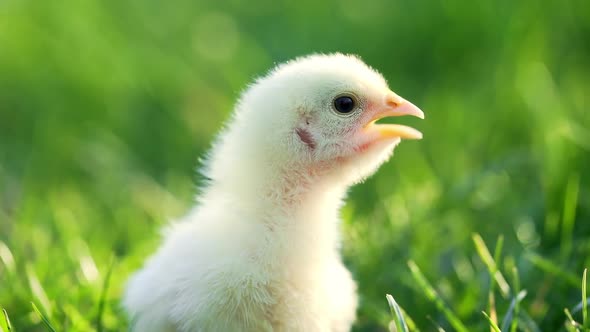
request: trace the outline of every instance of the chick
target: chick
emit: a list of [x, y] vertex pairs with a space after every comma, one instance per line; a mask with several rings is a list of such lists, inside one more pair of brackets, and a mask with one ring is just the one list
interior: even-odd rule
[[201, 331], [349, 331], [354, 321], [357, 304], [356, 285], [350, 273], [342, 262], [340, 253], [339, 212], [348, 187], [363, 180], [388, 159], [401, 139], [421, 139], [421, 133], [410, 127], [392, 124], [374, 124], [378, 119], [391, 116], [411, 115], [423, 118], [422, 111], [390, 90], [384, 78], [356, 57], [342, 54], [305, 56], [278, 66], [265, 76], [256, 80], [241, 96], [232, 118], [211, 149], [203, 173], [210, 180], [202, 190], [195, 207], [183, 218], [165, 230], [161, 247], [129, 281], [122, 302], [130, 317], [133, 331], [149, 332], [162, 331], [186, 332]]

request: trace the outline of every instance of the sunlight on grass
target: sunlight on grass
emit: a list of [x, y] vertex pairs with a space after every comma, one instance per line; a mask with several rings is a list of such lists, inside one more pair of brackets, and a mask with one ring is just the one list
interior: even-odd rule
[[583, 325], [584, 327], [588, 327], [588, 320], [587, 303], [588, 305], [587, 296], [587, 291], [586, 293], [587, 287], [587, 269], [584, 269], [584, 271], [582, 281], [582, 307], [583, 321]]
[[35, 313], [39, 316], [44, 324], [48, 330], [52, 332], [56, 332], [56, 331], [52, 325], [46, 317], [38, 308], [32, 301], [31, 304]]
[[4, 331], [5, 330], [9, 332], [12, 331], [12, 326], [6, 310], [4, 309], [2, 309], [3, 316], [2, 325], [0, 325], [0, 331]]
[[[395, 322], [395, 330], [391, 332], [409, 332], [408, 324], [407, 324], [401, 309], [397, 303], [394, 299], [390, 294], [386, 294], [386, 298], [388, 302], [391, 312], [393, 319], [394, 324]], [[390, 324], [390, 329], [394, 329], [391, 326]]]

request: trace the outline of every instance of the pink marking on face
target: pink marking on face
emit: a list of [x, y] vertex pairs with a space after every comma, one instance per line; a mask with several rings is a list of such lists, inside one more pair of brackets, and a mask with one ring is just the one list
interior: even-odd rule
[[298, 128], [297, 127], [296, 132], [301, 141], [305, 143], [307, 146], [313, 150], [316, 146], [316, 143], [314, 139], [309, 131], [303, 128]]

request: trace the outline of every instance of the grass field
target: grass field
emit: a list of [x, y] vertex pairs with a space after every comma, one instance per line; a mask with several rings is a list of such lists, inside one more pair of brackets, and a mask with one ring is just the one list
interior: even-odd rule
[[352, 189], [343, 211], [344, 255], [359, 284], [361, 304], [355, 331], [386, 331], [397, 306], [389, 307], [385, 294], [392, 294], [412, 331], [494, 331], [494, 323], [503, 331], [589, 331], [583, 274], [590, 265], [590, 2], [582, 0], [549, 1], [363, 1], [359, 0], [220, 2], [177, 0], [172, 2], [75, 0], [50, 1], [0, 0], [0, 305], [10, 319], [12, 330], [0, 315], [1, 331], [124, 331], [128, 325], [118, 302], [126, 279], [157, 246], [159, 228], [188, 210], [198, 192], [196, 166], [231, 110], [233, 102], [247, 83], [279, 62], [313, 52], [357, 53], [368, 63], [383, 72], [393, 90], [423, 108], [427, 120], [403, 120], [424, 132], [424, 140], [405, 142], [397, 148], [394, 158], [365, 183]]

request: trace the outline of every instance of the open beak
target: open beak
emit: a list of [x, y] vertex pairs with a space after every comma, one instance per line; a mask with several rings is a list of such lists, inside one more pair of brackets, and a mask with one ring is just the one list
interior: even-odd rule
[[418, 107], [407, 101], [393, 92], [389, 91], [385, 96], [384, 101], [384, 106], [377, 111], [365, 127], [365, 130], [376, 131], [380, 138], [392, 138], [415, 139], [422, 139], [422, 133], [415, 129], [404, 125], [392, 124], [376, 124], [375, 122], [383, 118], [390, 117], [408, 115], [412, 115], [424, 120], [424, 114]]

